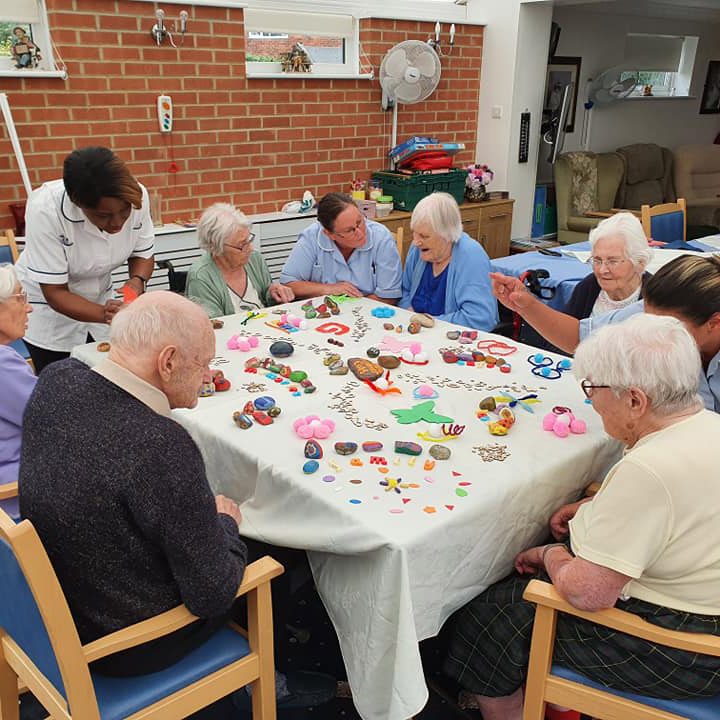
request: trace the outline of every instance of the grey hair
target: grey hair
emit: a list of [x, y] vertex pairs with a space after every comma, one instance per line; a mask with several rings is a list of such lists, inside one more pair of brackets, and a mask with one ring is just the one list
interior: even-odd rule
[[451, 243], [456, 243], [459, 239], [463, 232], [461, 215], [457, 202], [450, 194], [443, 192], [435, 192], [421, 199], [412, 212], [410, 226], [413, 230], [418, 223], [428, 223], [433, 231]]
[[210, 322], [205, 313], [197, 304], [182, 296], [168, 291], [155, 291], [143, 295], [114, 316], [110, 328], [110, 340], [112, 347], [131, 355], [148, 356], [159, 352], [168, 345], [175, 345], [184, 350], [194, 350], [202, 339], [201, 327], [206, 327], [212, 333]]
[[600, 240], [613, 235], [618, 235], [622, 237], [625, 243], [625, 255], [641, 273], [646, 267], [653, 255], [653, 250], [649, 247], [647, 238], [640, 221], [634, 214], [627, 212], [620, 212], [602, 220], [597, 226], [590, 231], [589, 240], [592, 253], [596, 243]]
[[603, 326], [580, 344], [576, 351], [573, 370], [577, 378], [589, 378], [596, 385], [608, 385], [617, 396], [631, 388], [638, 388], [648, 397], [652, 410], [661, 416], [702, 406], [702, 402], [698, 394], [698, 378], [701, 371], [701, 360], [696, 342], [681, 322], [673, 317], [639, 313], [620, 323]]
[[204, 249], [213, 257], [223, 254], [225, 243], [239, 231], [245, 229], [249, 230], [252, 224], [249, 218], [230, 203], [215, 203], [204, 211], [197, 226], [198, 240], [200, 248]]
[[10, 264], [2, 264], [0, 267], [0, 302], [4, 302], [10, 298], [15, 293], [15, 289], [18, 283], [17, 276], [14, 267]]

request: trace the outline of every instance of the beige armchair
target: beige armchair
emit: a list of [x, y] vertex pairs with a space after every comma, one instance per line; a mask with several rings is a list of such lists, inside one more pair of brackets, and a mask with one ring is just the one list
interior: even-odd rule
[[674, 170], [675, 189], [678, 195], [685, 198], [687, 205], [687, 221], [689, 225], [696, 225], [720, 227], [720, 145], [687, 145], [676, 148], [674, 152], [675, 159]]
[[670, 150], [652, 143], [639, 143], [621, 147], [616, 150], [623, 158], [625, 169], [618, 191], [615, 203], [616, 207], [637, 210], [644, 205], [652, 206], [664, 203], [675, 202], [676, 198], [672, 177], [673, 157]]
[[611, 213], [624, 170], [623, 158], [617, 153], [568, 152], [559, 156], [554, 166], [554, 172], [557, 206], [558, 232], [558, 241], [563, 244], [573, 243], [586, 240], [589, 232], [599, 223], [603, 216]]

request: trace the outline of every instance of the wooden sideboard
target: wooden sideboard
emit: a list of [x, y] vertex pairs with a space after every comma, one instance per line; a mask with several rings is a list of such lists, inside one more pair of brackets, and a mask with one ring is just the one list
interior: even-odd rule
[[[460, 209], [464, 230], [468, 235], [483, 245], [490, 258], [504, 257], [510, 254], [512, 218], [514, 200], [509, 199], [460, 204]], [[403, 261], [412, 241], [412, 232], [410, 228], [411, 213], [403, 211], [394, 211], [389, 215], [383, 218], [375, 218], [375, 221], [386, 225], [391, 232], [396, 232], [399, 227], [403, 227]]]

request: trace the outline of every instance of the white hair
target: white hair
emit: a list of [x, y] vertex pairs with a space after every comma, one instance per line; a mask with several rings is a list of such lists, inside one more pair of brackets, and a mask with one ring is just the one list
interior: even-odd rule
[[696, 342], [680, 321], [668, 316], [658, 316], [639, 313], [620, 323], [603, 326], [580, 344], [576, 351], [573, 370], [577, 378], [589, 378], [594, 385], [607, 385], [617, 395], [631, 388], [638, 388], [648, 397], [652, 410], [662, 416], [703, 405], [698, 395], [698, 378], [701, 371], [701, 361]]
[[0, 302], [4, 302], [10, 298], [15, 292], [18, 282], [17, 276], [14, 267], [10, 264], [2, 264], [0, 267]]
[[654, 251], [648, 246], [648, 241], [640, 221], [634, 214], [627, 212], [620, 212], [602, 220], [597, 226], [590, 231], [589, 238], [592, 253], [598, 241], [611, 236], [618, 235], [624, 240], [626, 256], [638, 270], [643, 271], [652, 257]]
[[121, 351], [131, 355], [148, 356], [159, 352], [168, 345], [175, 345], [185, 350], [194, 350], [202, 340], [202, 329], [206, 328], [212, 333], [210, 322], [205, 313], [197, 304], [180, 295], [167, 291], [155, 291], [142, 296], [116, 314], [111, 323], [110, 332], [111, 345]]
[[248, 230], [253, 225], [249, 218], [230, 203], [214, 203], [202, 215], [198, 224], [197, 229], [199, 246], [213, 256], [222, 255], [225, 243], [241, 230]]
[[461, 215], [457, 202], [450, 194], [443, 192], [435, 192], [421, 199], [412, 212], [410, 224], [412, 230], [418, 223], [427, 223], [433, 231], [450, 243], [457, 243], [463, 231]]

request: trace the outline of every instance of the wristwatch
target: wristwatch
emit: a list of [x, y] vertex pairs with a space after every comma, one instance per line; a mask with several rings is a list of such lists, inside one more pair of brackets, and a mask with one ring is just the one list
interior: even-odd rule
[[147, 284], [148, 280], [147, 279], [138, 274], [134, 274], [130, 276], [130, 279], [136, 278], [142, 281], [142, 288], [143, 292], [145, 292], [147, 287]]

